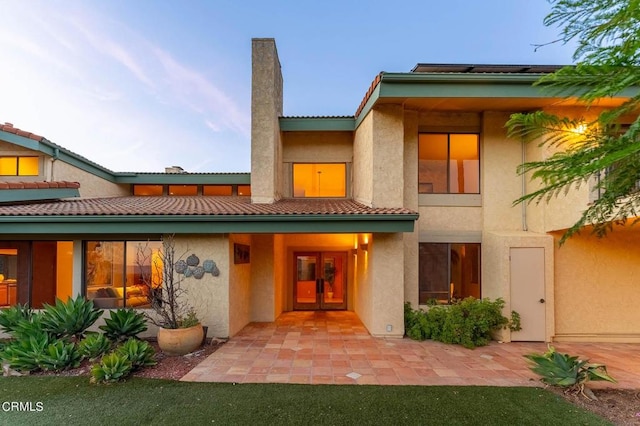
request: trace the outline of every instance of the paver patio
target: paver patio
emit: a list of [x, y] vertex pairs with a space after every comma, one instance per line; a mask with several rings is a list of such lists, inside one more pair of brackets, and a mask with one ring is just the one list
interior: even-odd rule
[[[546, 343], [521, 342], [505, 343], [493, 342], [487, 346], [471, 350], [455, 345], [448, 345], [432, 341], [419, 342], [407, 339], [376, 338], [371, 336], [353, 312], [284, 312], [274, 323], [251, 323], [180, 380], [187, 381], [253, 383], [269, 382], [319, 384], [444, 385], [540, 386], [537, 376], [529, 370], [523, 354], [547, 351]], [[640, 344], [580, 343], [553, 343], [558, 350], [606, 364], [611, 375], [618, 380], [617, 384], [594, 381], [592, 387], [612, 387], [640, 389]]]

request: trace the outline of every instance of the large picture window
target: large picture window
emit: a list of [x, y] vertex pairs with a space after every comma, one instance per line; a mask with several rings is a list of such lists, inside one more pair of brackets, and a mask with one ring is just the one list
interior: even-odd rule
[[293, 165], [293, 197], [305, 198], [314, 197], [318, 198], [333, 197], [346, 197], [346, 163], [297, 163]]
[[[162, 277], [156, 276], [161, 273], [162, 267], [157, 267], [161, 259], [160, 252], [163, 244], [159, 241], [86, 241], [84, 247], [84, 277], [87, 298], [93, 300], [95, 305], [100, 308], [139, 307], [150, 307], [149, 294], [150, 284], [155, 282], [160, 283]], [[143, 281], [151, 279], [149, 284]]]
[[463, 299], [471, 296], [477, 298], [481, 298], [480, 267], [480, 244], [476, 243], [419, 243], [419, 304], [425, 304], [438, 303], [447, 304], [456, 299]]
[[479, 134], [430, 133], [419, 134], [419, 193], [454, 194], [480, 194]]

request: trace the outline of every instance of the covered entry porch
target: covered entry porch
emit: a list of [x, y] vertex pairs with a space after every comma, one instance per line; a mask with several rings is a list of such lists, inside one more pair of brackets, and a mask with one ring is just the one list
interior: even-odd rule
[[[391, 337], [401, 337], [403, 333], [404, 273], [405, 263], [402, 233], [374, 233], [310, 233], [230, 235], [230, 246], [245, 245], [251, 249], [249, 273], [244, 275], [236, 274], [242, 265], [230, 264], [230, 311], [229, 335], [233, 336], [250, 322], [274, 322], [283, 312], [300, 311], [353, 311], [370, 334]], [[246, 316], [236, 315], [243, 312], [243, 305], [246, 309]], [[245, 285], [244, 289], [234, 288]]]

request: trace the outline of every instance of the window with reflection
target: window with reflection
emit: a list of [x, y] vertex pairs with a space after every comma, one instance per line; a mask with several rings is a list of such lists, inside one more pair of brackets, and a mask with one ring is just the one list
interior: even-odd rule
[[346, 197], [346, 163], [297, 163], [293, 165], [293, 196], [297, 198], [303, 198]]
[[419, 243], [419, 304], [432, 304], [436, 303], [447, 304], [456, 299], [463, 299], [471, 296], [479, 299], [481, 295], [480, 268], [480, 244], [476, 243]]
[[17, 302], [17, 289], [18, 267], [17, 261], [18, 255], [18, 250], [14, 248], [2, 248], [0, 251], [0, 307], [7, 307], [15, 305]]
[[431, 133], [424, 133], [419, 135], [419, 180], [418, 184], [419, 193], [452, 194], [480, 194], [479, 134]]
[[162, 242], [158, 241], [86, 241], [84, 247], [84, 277], [87, 298], [93, 300], [95, 305], [100, 308], [136, 307], [141, 308], [150, 307], [149, 292], [155, 285], [160, 285], [162, 269], [161, 257]]

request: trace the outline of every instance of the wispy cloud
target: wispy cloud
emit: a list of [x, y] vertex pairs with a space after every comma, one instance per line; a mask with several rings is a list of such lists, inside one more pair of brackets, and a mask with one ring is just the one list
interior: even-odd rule
[[206, 116], [212, 114], [216, 116], [224, 125], [248, 137], [249, 119], [248, 115], [240, 112], [235, 101], [200, 73], [193, 69], [178, 62], [167, 52], [157, 47], [152, 47], [153, 52], [163, 66], [171, 89], [175, 97], [194, 111]]

